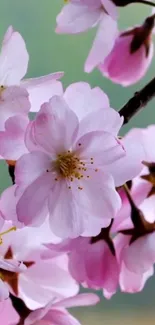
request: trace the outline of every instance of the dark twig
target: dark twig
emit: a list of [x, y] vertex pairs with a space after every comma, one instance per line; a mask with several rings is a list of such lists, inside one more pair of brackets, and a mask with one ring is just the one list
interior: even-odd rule
[[11, 165], [9, 165], [8, 168], [9, 174], [11, 178], [13, 184], [15, 184], [15, 176], [14, 171], [15, 173], [15, 166]]
[[153, 78], [143, 89], [135, 93], [135, 95], [119, 110], [120, 115], [124, 117], [124, 124], [127, 124], [133, 116], [139, 112], [143, 107], [145, 107], [152, 98], [155, 97], [155, 78]]
[[18, 325], [21, 325], [25, 322], [24, 321], [29, 314], [30, 314], [31, 310], [28, 309], [25, 304], [20, 298], [16, 297], [10, 293], [10, 298], [12, 302], [12, 304], [16, 311], [20, 317], [20, 321]]

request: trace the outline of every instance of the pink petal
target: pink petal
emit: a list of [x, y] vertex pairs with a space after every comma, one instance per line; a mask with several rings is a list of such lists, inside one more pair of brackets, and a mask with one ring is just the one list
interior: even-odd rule
[[[123, 147], [118, 139], [110, 133], [102, 131], [93, 131], [86, 134], [82, 137], [79, 139], [75, 145], [75, 149], [78, 154], [79, 154], [81, 159], [86, 161], [87, 165], [87, 167], [91, 167], [95, 169], [95, 166], [108, 165], [116, 161], [125, 156], [125, 152]], [[92, 156], [94, 160], [94, 167], [92, 164], [91, 164], [91, 158]]]
[[62, 82], [56, 80], [60, 78], [63, 76], [63, 73], [59, 72], [61, 73], [56, 73], [45, 76], [40, 77], [31, 79], [23, 80], [21, 84], [22, 87], [26, 88], [28, 92], [30, 97], [29, 98], [31, 105], [31, 111], [36, 112], [38, 112], [42, 104], [49, 101], [49, 99], [55, 95], [57, 95], [61, 96], [63, 93]]
[[81, 5], [77, 5], [70, 3], [66, 5], [65, 5], [60, 13], [57, 17], [57, 23], [56, 32], [59, 33], [66, 33], [73, 34], [82, 32], [92, 27], [99, 21], [101, 13], [100, 9], [92, 10], [92, 8], [89, 9], [87, 6]]
[[23, 155], [17, 162], [16, 164], [15, 173], [16, 184], [18, 185], [25, 186], [30, 184], [48, 170], [50, 170], [51, 166], [51, 161], [50, 157], [46, 154], [40, 151], [38, 152], [34, 152]]
[[0, 268], [1, 268], [8, 271], [13, 272], [19, 272], [24, 271], [26, 270], [26, 266], [20, 262], [16, 261], [18, 260], [8, 259], [10, 260], [4, 259], [0, 259]]
[[[119, 273], [119, 269], [117, 261], [115, 256], [113, 255], [108, 246], [104, 241], [100, 241], [98, 242], [90, 245], [85, 257], [85, 263], [87, 275], [88, 283], [88, 287], [90, 283], [90, 286], [94, 287], [103, 288], [106, 292], [106, 297], [109, 298], [116, 292], [118, 285]], [[97, 269], [96, 267], [97, 264]]]
[[27, 153], [27, 149], [25, 145], [24, 139], [26, 128], [28, 124], [29, 120], [26, 116], [18, 115], [16, 116], [11, 117], [6, 121], [5, 126], [5, 131], [0, 131], [0, 153], [4, 159], [9, 160], [17, 160], [21, 156], [26, 153]]
[[59, 185], [61, 181], [57, 181], [55, 186], [52, 190], [49, 199], [49, 209], [50, 215], [49, 220], [52, 231], [59, 237], [64, 238], [68, 238], [66, 237], [73, 238], [78, 237], [84, 230], [84, 223], [81, 217], [82, 210], [80, 206], [78, 208], [77, 199], [74, 194], [68, 187], [67, 182], [61, 182], [61, 185]]
[[30, 103], [28, 97], [28, 93], [26, 90], [19, 87], [8, 87], [1, 93], [0, 100], [0, 131], [6, 130], [5, 129], [4, 124], [5, 126], [5, 121], [12, 116], [19, 115], [17, 114], [27, 115], [29, 111], [30, 107]]
[[[13, 307], [10, 299], [6, 299], [6, 300], [2, 302], [1, 300], [0, 314], [1, 316], [1, 321], [3, 325], [17, 324], [19, 321], [19, 316]], [[5, 284], [6, 288], [8, 287]]]
[[121, 291], [129, 293], [134, 293], [142, 291], [147, 280], [153, 275], [154, 271], [153, 267], [150, 268], [147, 272], [143, 273], [134, 273], [128, 270], [125, 265], [126, 264], [122, 263], [120, 275], [120, 285]]
[[28, 186], [22, 195], [17, 204], [17, 217], [19, 221], [24, 223], [26, 225], [33, 225], [37, 226], [42, 224], [44, 221], [46, 217], [48, 212], [47, 207], [47, 201], [50, 190], [51, 189], [53, 180], [52, 181], [51, 173], [44, 173]]
[[129, 246], [124, 249], [123, 258], [124, 258], [124, 262], [127, 268], [132, 272], [138, 273], [142, 273], [146, 272], [151, 268], [155, 261], [155, 248], [154, 250], [155, 234], [153, 233], [142, 237], [138, 239]]
[[44, 319], [46, 319], [44, 320], [52, 323], [50, 324], [59, 325], [80, 325], [80, 323], [71, 315], [66, 311], [64, 310], [58, 310], [54, 309], [50, 311]]
[[110, 17], [110, 16], [106, 14], [102, 14], [102, 19], [99, 26], [98, 31], [96, 36], [91, 50], [86, 61], [85, 66], [85, 72], [90, 72], [105, 59], [112, 49], [114, 45], [116, 37], [117, 37], [117, 22]]
[[91, 112], [81, 121], [79, 131], [80, 136], [84, 135], [86, 133], [94, 131], [104, 131], [112, 134], [116, 136], [118, 133], [123, 123], [123, 119], [124, 118], [120, 117], [119, 113], [114, 110], [115, 109], [104, 107], [96, 111], [92, 112]]
[[0, 83], [5, 86], [9, 86], [18, 85], [21, 79], [23, 78], [27, 71], [28, 65], [29, 57], [24, 40], [20, 34], [9, 27], [4, 38], [1, 51], [0, 58]]
[[114, 178], [116, 187], [117, 186], [121, 186], [121, 185], [139, 175], [143, 167], [142, 162], [145, 158], [145, 154], [142, 142], [142, 134], [141, 130], [136, 129], [132, 129], [121, 141], [122, 145], [125, 149], [126, 155], [119, 160], [116, 161], [110, 165], [107, 166], [106, 171], [112, 174]]
[[[139, 50], [134, 53], [130, 53], [130, 48], [133, 37], [132, 35], [123, 36], [120, 34], [117, 39], [112, 50], [103, 62], [99, 66], [101, 73], [111, 79], [113, 82], [118, 83], [124, 86], [128, 86], [133, 84], [140, 80], [145, 74], [152, 60], [154, 50], [153, 43], [150, 44], [149, 53], [146, 57], [146, 51], [144, 46], [141, 46]], [[121, 60], [120, 57], [120, 53], [122, 53]]]
[[118, 17], [118, 11], [117, 6], [112, 2], [114, 1], [108, 0], [101, 0], [101, 2], [103, 5], [108, 14], [114, 19], [117, 19]]
[[2, 215], [5, 220], [10, 220], [14, 223], [13, 224], [17, 226], [18, 222], [17, 223], [16, 205], [18, 198], [17, 199], [15, 195], [16, 187], [18, 186], [14, 185], [12, 186], [7, 188], [2, 194], [0, 200], [0, 211]]
[[84, 118], [89, 114], [93, 112], [94, 112], [94, 115], [98, 109], [103, 108], [109, 108], [109, 100], [107, 96], [99, 87], [91, 88], [89, 84], [85, 82], [79, 82], [71, 84], [69, 87], [68, 86], [64, 94], [64, 98], [69, 107], [74, 111], [80, 121]]
[[155, 220], [155, 195], [151, 195], [151, 196], [147, 198], [141, 203], [140, 208], [140, 209], [143, 213], [145, 217], [145, 221], [146, 220], [151, 223], [153, 223]]
[[30, 268], [28, 268], [26, 272], [20, 274], [19, 279], [19, 292], [20, 296], [25, 302], [30, 309], [35, 309], [46, 305], [50, 301], [56, 297], [59, 300], [63, 299], [67, 297], [73, 296], [77, 294], [79, 290], [79, 287], [68, 271], [68, 260], [67, 255], [62, 255], [59, 257], [53, 258], [49, 260], [45, 261], [39, 260]]
[[56, 308], [60, 307], [67, 308], [83, 306], [88, 306], [97, 304], [100, 301], [99, 297], [95, 294], [91, 293], [83, 293], [85, 294], [80, 294], [76, 296], [70, 297], [72, 298], [67, 298], [58, 302], [53, 304], [53, 307]]
[[150, 139], [153, 139], [155, 135], [155, 125], [149, 125], [151, 126], [146, 127], [148, 128], [142, 129], [142, 133], [143, 139], [142, 137], [145, 152], [146, 154], [146, 161], [152, 162], [155, 161], [155, 150], [153, 150], [152, 145], [152, 140]]
[[4, 283], [0, 278], [0, 302], [2, 302], [4, 300], [9, 298], [9, 291], [7, 286], [6, 283]]
[[78, 128], [79, 123], [77, 117], [73, 111], [69, 109], [63, 98], [59, 96], [53, 96], [50, 101], [50, 102], [43, 105], [41, 110], [38, 114], [35, 122], [34, 133], [35, 139], [38, 144], [45, 150], [51, 154], [51, 155], [55, 155], [67, 150], [70, 148], [77, 134]]

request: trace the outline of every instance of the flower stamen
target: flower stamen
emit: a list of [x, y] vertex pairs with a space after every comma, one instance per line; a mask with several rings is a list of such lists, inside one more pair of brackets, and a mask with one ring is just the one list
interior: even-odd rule
[[9, 233], [13, 231], [16, 231], [17, 228], [15, 227], [16, 226], [12, 227], [9, 229], [1, 233], [0, 234], [0, 245], [3, 243], [2, 236]]

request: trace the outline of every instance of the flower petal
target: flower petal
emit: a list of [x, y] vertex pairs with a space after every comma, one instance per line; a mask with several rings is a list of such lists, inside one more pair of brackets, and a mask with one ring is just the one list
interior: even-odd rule
[[70, 3], [66, 5], [65, 5], [60, 13], [57, 17], [57, 23], [56, 32], [59, 33], [69, 33], [73, 34], [82, 32], [92, 27], [99, 21], [101, 13], [100, 9], [93, 10], [87, 6], [81, 5], [77, 5]]
[[52, 184], [52, 178], [48, 175], [52, 173], [44, 173], [28, 186], [22, 195], [17, 204], [17, 217], [19, 221], [24, 223], [26, 225], [33, 225], [37, 226], [41, 225], [44, 221], [48, 213], [47, 206], [47, 200]]
[[20, 87], [14, 86], [10, 87], [9, 87], [3, 90], [0, 97], [0, 131], [5, 130], [4, 124], [5, 126], [5, 121], [12, 116], [19, 115], [17, 114], [27, 115], [29, 111], [30, 107], [30, 103], [28, 97], [28, 92]]
[[110, 17], [109, 15], [105, 14], [103, 14], [102, 19], [99, 26], [98, 31], [96, 36], [91, 50], [86, 61], [85, 66], [85, 72], [90, 72], [105, 59], [112, 49], [113, 48], [118, 31], [117, 30], [117, 22]]
[[49, 169], [51, 168], [51, 161], [50, 157], [46, 154], [40, 151], [36, 151], [31, 153], [25, 154], [17, 161], [15, 171], [15, 176], [16, 184], [19, 185], [24, 186], [28, 185], [38, 178], [39, 177]]
[[29, 120], [26, 116], [18, 115], [16, 116], [10, 117], [5, 123], [5, 131], [0, 131], [0, 153], [3, 158], [7, 160], [17, 160], [21, 156], [26, 153], [27, 153], [27, 149], [25, 145], [24, 139], [26, 128], [29, 122]]
[[136, 129], [132, 129], [121, 141], [122, 145], [125, 149], [126, 155], [119, 160], [106, 167], [106, 171], [112, 174], [114, 178], [116, 186], [121, 186], [121, 185], [139, 175], [143, 167], [142, 162], [145, 158], [145, 154], [142, 142], [142, 134], [141, 130]]
[[59, 96], [53, 96], [50, 101], [50, 102], [43, 105], [41, 110], [38, 114], [35, 122], [34, 133], [35, 139], [38, 144], [45, 150], [52, 155], [56, 155], [64, 151], [69, 150], [77, 134], [78, 128], [79, 123], [77, 117], [74, 112], [70, 110], [63, 98]]
[[[94, 168], [95, 170], [95, 166], [99, 166], [108, 165], [116, 161], [125, 156], [125, 152], [123, 147], [118, 139], [110, 133], [102, 131], [93, 131], [86, 134], [77, 141], [75, 145], [75, 150], [79, 155], [81, 160], [84, 160], [87, 164], [87, 168], [88, 166], [93, 168], [93, 164], [94, 164]], [[93, 159], [93, 163], [91, 163], [91, 156]]]
[[18, 32], [14, 31], [12, 27], [10, 26], [7, 31], [3, 41], [2, 47], [0, 55], [0, 84], [5, 86], [9, 86], [18, 85], [20, 81], [26, 73], [27, 72], [29, 57], [24, 40], [20, 34]]
[[63, 73], [59, 72], [61, 73], [54, 73], [49, 75], [31, 79], [23, 80], [21, 84], [22, 87], [26, 88], [29, 94], [29, 98], [31, 105], [31, 111], [36, 112], [38, 112], [42, 104], [49, 101], [49, 99], [55, 95], [59, 95], [60, 97], [63, 93], [63, 89], [62, 84], [60, 81], [56, 81], [63, 76]]
[[73, 110], [78, 117], [79, 121], [80, 121], [92, 112], [96, 112], [97, 111], [101, 108], [108, 108], [110, 104], [109, 105], [109, 101], [108, 97], [99, 87], [91, 88], [89, 84], [85, 82], [76, 82], [78, 83], [74, 83], [67, 87], [64, 94], [64, 98], [69, 107]]
[[82, 306], [87, 306], [94, 305], [98, 303], [100, 299], [99, 298], [96, 294], [90, 293], [85, 293], [81, 294], [74, 296], [70, 298], [65, 298], [67, 299], [62, 300], [59, 302], [53, 304], [53, 307], [61, 307], [68, 308]]

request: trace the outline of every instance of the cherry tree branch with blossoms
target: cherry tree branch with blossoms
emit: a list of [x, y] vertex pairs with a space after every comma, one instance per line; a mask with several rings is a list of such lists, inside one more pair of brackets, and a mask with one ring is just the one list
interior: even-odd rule
[[[0, 320], [3, 325], [38, 325], [45, 324], [62, 325], [81, 325], [69, 312], [68, 308], [82, 306], [96, 305], [99, 301], [97, 290], [101, 290], [105, 298], [110, 299], [120, 288], [120, 292], [133, 293], [142, 291], [148, 279], [154, 275], [155, 251], [155, 150], [151, 143], [155, 135], [155, 124], [142, 129], [131, 129], [123, 138], [119, 136], [120, 129], [139, 111], [155, 96], [155, 78], [133, 96], [118, 112], [111, 107], [109, 98], [99, 86], [93, 88], [86, 82], [81, 81], [71, 84], [65, 89], [62, 82], [63, 72], [58, 72], [32, 79], [24, 79], [28, 68], [29, 56], [25, 42], [21, 34], [10, 25], [4, 36], [0, 54], [0, 159], [6, 163], [13, 184], [1, 193], [0, 200], [0, 299], [1, 309]], [[62, 8], [56, 19], [56, 34], [77, 34], [97, 26], [97, 32], [91, 49], [84, 65], [84, 70], [88, 73], [97, 68], [103, 76], [124, 87], [134, 84], [144, 77], [153, 59], [153, 37], [155, 26], [155, 11], [151, 9], [150, 16], [145, 18], [143, 24], [118, 32], [118, 8], [137, 2], [154, 7], [154, 3], [150, 1], [92, 0], [69, 0]], [[80, 293], [80, 287], [89, 289], [89, 293]], [[34, 118], [30, 121], [29, 112], [35, 112]]]

